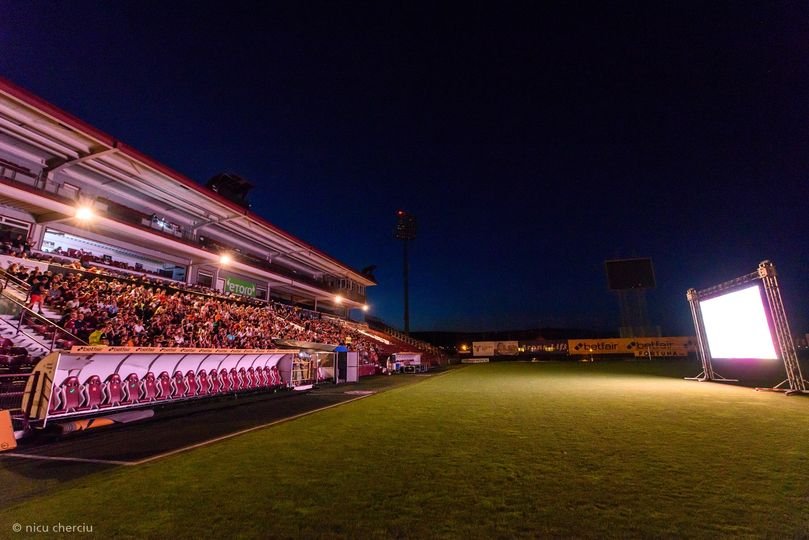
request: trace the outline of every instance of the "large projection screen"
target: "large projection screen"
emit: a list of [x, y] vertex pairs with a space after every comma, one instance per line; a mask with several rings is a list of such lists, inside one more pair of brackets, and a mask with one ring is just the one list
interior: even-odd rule
[[706, 336], [712, 357], [722, 359], [778, 359], [770, 326], [767, 317], [759, 286], [755, 285], [724, 294], [710, 299], [700, 300], [700, 304]]

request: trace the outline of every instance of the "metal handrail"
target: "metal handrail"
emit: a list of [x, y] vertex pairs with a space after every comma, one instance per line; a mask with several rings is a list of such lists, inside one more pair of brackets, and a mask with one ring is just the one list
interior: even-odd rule
[[445, 358], [445, 353], [439, 348], [429, 343], [422, 340], [419, 340], [394, 328], [381, 319], [377, 318], [369, 318], [365, 321], [369, 319], [376, 324], [381, 327], [383, 332], [386, 333], [402, 342], [438, 356], [439, 360]]
[[[3, 297], [17, 306], [20, 310], [20, 315], [16, 330], [17, 335], [21, 333], [51, 351], [55, 348], [55, 343], [57, 334], [63, 335], [72, 341], [76, 342], [76, 344], [87, 345], [87, 342], [46, 318], [33, 311], [29, 308], [14, 298], [4, 294]], [[21, 329], [27, 313], [29, 318], [43, 324], [53, 331], [53, 335], [50, 346], [48, 346], [37, 338]]]
[[26, 292], [26, 300], [30, 294], [31, 285], [25, 281], [22, 280], [11, 274], [4, 269], [0, 269], [0, 279], [2, 279], [2, 286], [0, 287], [0, 291], [4, 291], [10, 282], [14, 284], [19, 288]]

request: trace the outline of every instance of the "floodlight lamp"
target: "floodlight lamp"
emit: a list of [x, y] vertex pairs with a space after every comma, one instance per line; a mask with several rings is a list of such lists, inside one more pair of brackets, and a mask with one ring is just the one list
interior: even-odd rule
[[232, 259], [231, 255], [227, 254], [228, 253], [224, 253], [220, 255], [219, 261], [221, 265], [227, 265], [231, 263]]
[[364, 304], [361, 309], [363, 310], [361, 311], [367, 312], [369, 310], [369, 306], [368, 304]]
[[339, 294], [334, 297], [334, 301], [336, 304], [340, 304], [343, 302], [343, 298], [341, 294], [340, 296]]
[[413, 240], [416, 238], [417, 230], [417, 219], [412, 215], [400, 209], [397, 213], [397, 222], [394, 231], [394, 237], [399, 240]]
[[81, 206], [76, 209], [75, 216], [77, 220], [84, 221], [88, 221], [92, 220], [95, 214], [92, 208], [88, 206]]

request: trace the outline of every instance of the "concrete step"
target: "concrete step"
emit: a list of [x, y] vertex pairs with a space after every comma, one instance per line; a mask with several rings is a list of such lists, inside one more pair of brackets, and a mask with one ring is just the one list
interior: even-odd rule
[[[10, 339], [14, 344], [14, 346], [24, 347], [28, 350], [31, 357], [35, 357], [42, 356], [48, 353], [48, 348], [27, 336], [21, 333], [17, 334], [16, 324], [12, 324], [13, 321], [8, 320], [9, 316], [0, 316], [0, 337]], [[34, 334], [38, 339], [40, 336], [36, 334], [28, 327], [25, 331]], [[46, 340], [43, 336], [41, 341], [45, 342]]]

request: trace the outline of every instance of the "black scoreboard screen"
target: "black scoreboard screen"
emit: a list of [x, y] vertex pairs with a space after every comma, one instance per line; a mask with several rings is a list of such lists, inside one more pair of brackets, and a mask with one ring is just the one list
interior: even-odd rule
[[615, 290], [640, 289], [649, 289], [655, 287], [655, 278], [651, 258], [637, 258], [635, 259], [611, 260], [605, 262], [609, 290]]

